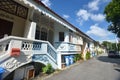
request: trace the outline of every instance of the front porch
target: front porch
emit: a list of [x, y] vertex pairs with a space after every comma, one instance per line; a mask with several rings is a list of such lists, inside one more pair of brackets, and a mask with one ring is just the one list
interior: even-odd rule
[[[76, 54], [81, 53], [81, 48], [83, 44], [83, 41], [81, 36], [78, 33], [77, 34], [75, 29], [65, 24], [63, 24], [64, 21], [60, 19], [62, 22], [59, 21], [59, 17], [54, 16], [53, 14], [48, 11], [52, 17], [48, 16], [45, 12], [35, 8], [23, 2], [25, 2], [26, 1], [17, 0], [13, 0], [15, 1], [10, 1], [6, 2], [6, 1], [0, 3], [3, 7], [0, 6], [0, 26], [1, 24], [0, 33], [0, 61], [0, 67], [2, 67], [6, 69], [6, 71], [4, 75], [4, 77], [6, 76], [14, 70], [15, 70], [20, 67], [31, 62], [37, 62], [42, 63], [46, 65], [49, 63], [56, 69], [61, 69], [62, 67], [62, 63], [66, 61], [64, 61], [66, 55], [72, 55]], [[6, 11], [6, 6], [9, 7], [13, 6], [12, 5], [16, 6], [21, 7], [24, 9], [23, 13], [18, 13], [20, 14], [15, 15], [15, 13], [11, 13], [12, 11], [10, 8], [9, 11]], [[14, 10], [17, 12], [17, 11], [15, 8]], [[12, 4], [7, 4], [10, 3]], [[5, 25], [8, 24], [10, 25]]]

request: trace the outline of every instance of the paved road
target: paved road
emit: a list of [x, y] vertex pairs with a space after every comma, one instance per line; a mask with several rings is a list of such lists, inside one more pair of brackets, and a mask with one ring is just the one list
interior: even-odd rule
[[61, 73], [58, 73], [44, 80], [120, 80], [120, 59], [115, 59], [109, 58], [108, 59], [107, 54], [103, 54], [99, 56], [100, 57], [94, 58], [92, 59], [81, 63], [74, 66], [70, 68], [60, 72]]

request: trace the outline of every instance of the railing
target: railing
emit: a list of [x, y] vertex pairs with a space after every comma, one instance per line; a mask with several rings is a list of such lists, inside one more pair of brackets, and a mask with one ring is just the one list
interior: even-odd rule
[[47, 51], [49, 55], [51, 55], [57, 62], [57, 55], [55, 51], [51, 46], [52, 45], [48, 45], [47, 47]]
[[[24, 41], [22, 44], [22, 50], [27, 51], [37, 51], [43, 53], [41, 54], [46, 53], [48, 53], [56, 62], [57, 58], [57, 53], [54, 48], [54, 46], [53, 48], [51, 44], [50, 46], [50, 43], [46, 41], [47, 42], [43, 41], [45, 42], [41, 41], [43, 42], [37, 40], [36, 42], [35, 40], [31, 42], [30, 41], [28, 42], [29, 41]], [[37, 54], [36, 52], [35, 54]]]
[[7, 41], [2, 41], [0, 44], [0, 52], [4, 52], [8, 50], [8, 46], [10, 42], [6, 40]]
[[[58, 55], [55, 49], [48, 41], [36, 40], [24, 38], [17, 37], [11, 36], [7, 37], [6, 37], [2, 39], [0, 39], [0, 67], [2, 67], [6, 69], [6, 71], [3, 77], [7, 76], [10, 73], [16, 69], [33, 61], [34, 62], [40, 62], [46, 65], [49, 63], [51, 63], [52, 67], [55, 69], [59, 68], [58, 67], [57, 55]], [[17, 50], [21, 52], [15, 52], [11, 51], [14, 49], [19, 49]], [[13, 55], [16, 54], [16, 53], [20, 54], [16, 56], [17, 55]]]
[[42, 42], [35, 42], [31, 41], [33, 42], [27, 41], [23, 41], [22, 44], [22, 50], [41, 50], [41, 46]]
[[0, 39], [0, 56], [7, 52], [10, 42], [10, 39], [9, 39], [4, 38]]
[[75, 44], [67, 42], [55, 42], [55, 45], [54, 45], [57, 50], [60, 51], [81, 51], [81, 45], [79, 44]]
[[[3, 39], [0, 40], [0, 51], [6, 51], [7, 51], [8, 47], [9, 44], [11, 40], [21, 41], [21, 51], [25, 52], [25, 54], [29, 55], [30, 53], [35, 54], [45, 54], [49, 56], [53, 61], [57, 63], [57, 53], [54, 47], [47, 41], [38, 40], [34, 40], [30, 39], [17, 37], [12, 36], [8, 36], [10, 37], [7, 37]], [[14, 45], [13, 43], [12, 45]], [[0, 53], [1, 55], [1, 52]]]

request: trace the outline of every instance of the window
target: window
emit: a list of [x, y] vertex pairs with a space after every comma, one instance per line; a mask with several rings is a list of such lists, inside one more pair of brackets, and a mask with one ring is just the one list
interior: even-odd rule
[[47, 32], [45, 32], [41, 31], [41, 40], [43, 40], [47, 41]]
[[37, 26], [36, 28], [35, 39], [38, 39], [39, 41], [40, 37], [40, 29], [38, 25]]
[[59, 32], [59, 41], [64, 41], [64, 32]]
[[38, 39], [39, 41], [40, 37], [40, 30], [38, 30], [36, 29], [35, 39]]
[[72, 33], [69, 33], [69, 42], [73, 43], [71, 42], [73, 42], [73, 38]]
[[48, 34], [47, 33], [47, 29], [43, 28], [41, 28], [41, 31], [39, 27], [37, 27], [35, 37], [35, 39], [42, 40], [48, 41], [47, 40]]
[[43, 40], [47, 41], [47, 37], [48, 33], [47, 35], [47, 29], [46, 28], [42, 28], [41, 31], [41, 40]]

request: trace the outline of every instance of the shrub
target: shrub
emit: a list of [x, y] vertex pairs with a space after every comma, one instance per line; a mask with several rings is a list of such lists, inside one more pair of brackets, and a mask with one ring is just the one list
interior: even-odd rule
[[90, 52], [87, 52], [86, 54], [86, 58], [87, 60], [90, 59]]
[[102, 51], [97, 52], [100, 54], [101, 54], [104, 52]]
[[75, 62], [80, 60], [81, 58], [82, 60], [82, 54], [80, 53], [81, 54], [76, 54], [74, 58], [74, 60]]
[[54, 72], [54, 70], [49, 62], [45, 67], [42, 68], [43, 73], [49, 74], [53, 72]]

